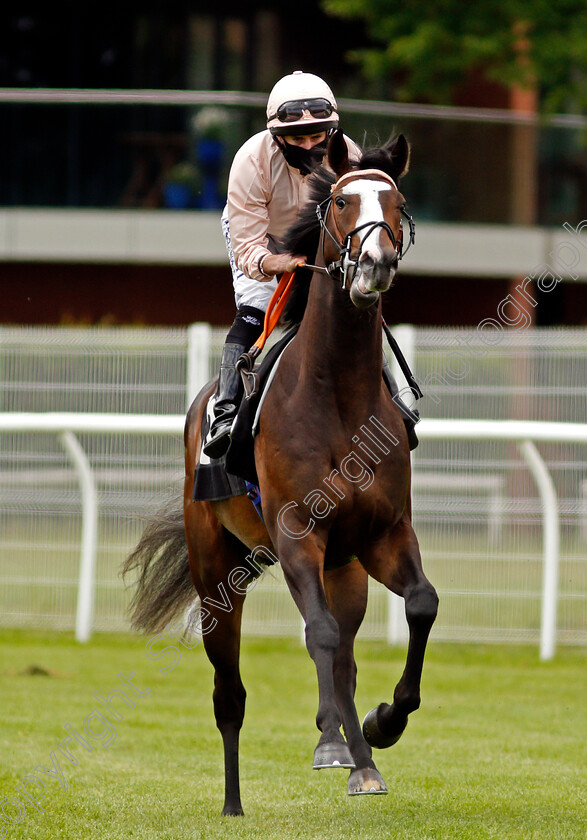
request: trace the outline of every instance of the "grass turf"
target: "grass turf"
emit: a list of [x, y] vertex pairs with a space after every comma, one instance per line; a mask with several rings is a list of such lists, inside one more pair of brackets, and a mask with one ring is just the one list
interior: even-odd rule
[[[373, 756], [390, 790], [389, 796], [346, 796], [346, 771], [312, 771], [311, 761], [318, 734], [313, 721], [318, 703], [314, 667], [302, 645], [290, 640], [244, 640], [242, 660], [243, 679], [248, 690], [247, 712], [241, 740], [241, 783], [245, 818], [220, 818], [224, 784], [220, 735], [214, 725], [211, 696], [212, 671], [201, 646], [182, 653], [182, 660], [165, 675], [159, 669], [174, 663], [171, 653], [156, 661], [145, 656], [146, 639], [128, 635], [99, 634], [86, 646], [77, 645], [70, 634], [0, 631], [0, 707], [2, 711], [0, 790], [0, 838], [27, 838], [202, 840], [223, 837], [287, 840], [294, 838], [393, 838], [397, 840], [526, 840], [552, 838], [584, 840], [587, 834], [585, 781], [587, 728], [586, 653], [580, 649], [560, 649], [554, 662], [539, 663], [536, 648], [431, 644], [425, 665], [421, 709], [413, 715], [400, 743]], [[405, 652], [382, 644], [362, 642], [356, 651], [359, 668], [357, 703], [360, 717], [381, 700], [389, 700], [403, 667]], [[40, 765], [53, 771], [51, 753], [58, 758], [64, 781], [36, 770], [46, 789], [38, 810], [26, 802], [17, 786]], [[117, 674], [130, 675], [137, 690], [150, 692], [133, 698], [136, 706], [129, 709], [119, 697], [113, 701], [123, 720], [106, 711], [95, 696], [121, 687]], [[68, 723], [94, 747], [90, 753], [73, 740], [69, 746], [77, 766], [55, 750], [68, 734]], [[83, 720], [104, 738], [90, 742], [83, 728]], [[31, 781], [27, 791], [39, 797], [41, 788]], [[91, 715], [96, 708], [104, 712], [104, 720]]]

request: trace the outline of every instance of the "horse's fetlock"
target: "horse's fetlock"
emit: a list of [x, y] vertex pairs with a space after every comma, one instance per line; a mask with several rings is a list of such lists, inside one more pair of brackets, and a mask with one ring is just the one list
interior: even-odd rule
[[401, 710], [402, 714], [409, 714], [419, 708], [421, 704], [421, 700], [420, 693], [409, 691], [396, 689], [394, 696], [394, 701], [393, 706], [397, 711]]

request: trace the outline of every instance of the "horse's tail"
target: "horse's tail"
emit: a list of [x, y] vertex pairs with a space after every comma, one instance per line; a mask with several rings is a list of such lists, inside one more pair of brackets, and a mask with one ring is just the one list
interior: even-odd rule
[[190, 576], [182, 507], [175, 505], [159, 512], [146, 528], [137, 546], [124, 562], [121, 571], [124, 579], [133, 572], [138, 572], [138, 580], [129, 608], [132, 627], [145, 632], [161, 631], [175, 615], [183, 611], [196, 600], [197, 594]]

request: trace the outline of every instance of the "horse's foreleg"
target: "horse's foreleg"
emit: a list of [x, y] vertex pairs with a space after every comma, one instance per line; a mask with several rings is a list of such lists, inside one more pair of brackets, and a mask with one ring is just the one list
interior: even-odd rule
[[356, 559], [341, 568], [326, 572], [324, 578], [326, 595], [331, 610], [339, 625], [340, 641], [334, 661], [334, 680], [336, 699], [342, 718], [345, 735], [355, 764], [348, 781], [348, 791], [349, 795], [380, 793], [387, 793], [387, 788], [372, 759], [372, 751], [363, 736], [355, 705], [356, 674], [357, 670], [354, 655], [354, 640], [364, 617], [367, 603], [367, 573]]
[[395, 689], [392, 704], [383, 703], [369, 712], [363, 723], [363, 734], [368, 743], [377, 748], [389, 747], [400, 738], [408, 722], [408, 715], [420, 707], [420, 685], [427, 640], [437, 613], [438, 599], [435, 589], [424, 575], [417, 540], [408, 518], [399, 523], [392, 533], [390, 541], [374, 550], [371, 555], [361, 559], [369, 573], [405, 600], [405, 609], [409, 630], [409, 639], [406, 663], [403, 674]]
[[279, 555], [287, 584], [305, 622], [306, 647], [315, 664], [318, 680], [319, 700], [316, 724], [322, 734], [315, 751], [313, 769], [332, 767], [354, 767], [354, 763], [349, 749], [340, 731], [342, 719], [335, 697], [334, 672], [334, 660], [339, 648], [340, 636], [338, 624], [328, 607], [321, 576], [323, 553], [312, 539], [307, 539], [301, 544], [292, 544], [292, 540], [281, 540]]

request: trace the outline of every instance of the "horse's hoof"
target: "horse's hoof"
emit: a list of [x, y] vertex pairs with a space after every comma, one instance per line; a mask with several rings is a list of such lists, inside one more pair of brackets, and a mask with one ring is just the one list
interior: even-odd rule
[[348, 782], [348, 795], [387, 794], [388, 790], [382, 777], [376, 769], [373, 768], [355, 769], [350, 775]]
[[403, 733], [405, 726], [397, 733], [391, 735], [387, 735], [382, 732], [377, 721], [379, 710], [386, 705], [381, 703], [379, 706], [371, 710], [365, 717], [362, 726], [363, 735], [368, 744], [372, 747], [380, 749], [387, 748], [397, 743]]
[[347, 744], [343, 742], [335, 742], [318, 745], [314, 754], [313, 769], [342, 768], [353, 769], [355, 764]]

